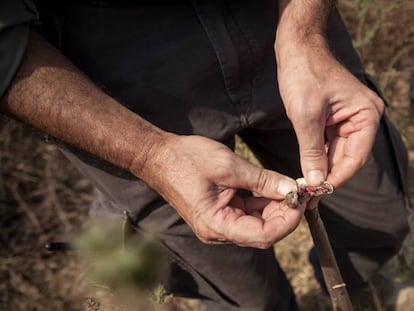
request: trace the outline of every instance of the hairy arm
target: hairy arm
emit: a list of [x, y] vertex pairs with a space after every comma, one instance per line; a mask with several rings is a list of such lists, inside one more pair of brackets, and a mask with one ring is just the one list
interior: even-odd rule
[[[98, 88], [62, 55], [37, 34], [32, 34], [24, 59], [19, 71], [2, 102], [2, 111], [68, 143], [104, 159], [117, 166], [129, 171], [146, 182], [174, 207], [201, 240], [207, 243], [217, 243], [232, 242], [240, 245], [264, 248], [268, 247], [288, 234], [298, 225], [303, 213], [303, 208], [295, 209], [288, 208], [283, 202], [284, 196], [296, 185], [293, 180], [278, 173], [256, 167], [239, 157], [226, 146], [205, 137], [177, 135], [165, 132], [149, 123], [136, 114], [125, 108]], [[240, 188], [260, 193], [263, 197], [240, 198], [235, 191]]]
[[335, 58], [330, 51], [326, 36], [327, 21], [335, 5], [335, 1], [327, 0], [280, 0], [279, 21], [275, 42], [275, 51], [278, 69], [278, 80], [280, 93], [288, 116], [292, 122], [298, 139], [303, 174], [308, 184], [317, 185], [322, 181], [327, 179], [337, 188], [350, 178], [366, 163], [372, 147], [379, 121], [384, 109], [382, 100], [358, 80], [343, 66]]
[[279, 0], [279, 23], [277, 39], [278, 39], [277, 43], [287, 40], [309, 41], [312, 37], [321, 36], [321, 39], [325, 39], [327, 21], [332, 10], [335, 6], [336, 1], [332, 0]]
[[62, 55], [39, 35], [32, 32], [24, 59], [16, 76], [13, 83], [2, 100], [2, 112], [21, 120], [55, 137], [104, 159], [123, 169], [132, 170], [139, 176], [140, 172], [152, 150], [166, 138], [167, 134], [144, 120], [121, 105], [97, 87]]

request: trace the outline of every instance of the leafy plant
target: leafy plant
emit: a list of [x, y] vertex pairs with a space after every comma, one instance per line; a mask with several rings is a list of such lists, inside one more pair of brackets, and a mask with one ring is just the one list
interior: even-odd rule
[[123, 228], [118, 226], [108, 226], [95, 225], [88, 229], [75, 240], [75, 247], [88, 255], [91, 265], [91, 276], [93, 280], [99, 283], [103, 283], [112, 288], [132, 287], [139, 289], [148, 289], [154, 286], [160, 280], [163, 269], [165, 258], [164, 252], [154, 240], [148, 237], [136, 234], [124, 241]]

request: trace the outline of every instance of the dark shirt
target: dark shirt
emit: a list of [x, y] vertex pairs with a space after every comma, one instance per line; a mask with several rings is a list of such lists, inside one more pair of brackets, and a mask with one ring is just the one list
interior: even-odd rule
[[2, 0], [0, 3], [0, 99], [3, 95], [11, 82], [23, 56], [27, 43], [29, 32], [29, 24], [38, 18], [37, 12], [33, 4], [29, 1], [11, 0]]
[[[222, 137], [224, 129], [216, 126], [217, 122], [224, 114], [237, 116], [247, 114], [257, 102], [267, 101], [277, 93], [275, 60], [273, 48], [277, 18], [277, 1], [111, 1], [35, 1], [42, 22], [36, 28], [82, 71], [88, 75], [97, 85], [129, 109], [160, 128], [180, 134], [199, 134], [215, 139]], [[100, 160], [68, 147], [86, 162], [104, 169], [112, 166], [102, 164]], [[124, 177], [132, 176], [112, 167], [111, 173]], [[241, 119], [246, 122], [239, 127], [247, 126], [247, 118]], [[266, 91], [255, 92], [260, 88]]]
[[[123, 105], [161, 129], [183, 135], [197, 134], [222, 141], [233, 139], [234, 133], [250, 127], [264, 127], [276, 117], [281, 124], [288, 122], [278, 92], [274, 45], [278, 14], [278, 1], [224, 0], [151, 1], [105, 0], [99, 1], [77, 0], [35, 0], [41, 22], [35, 27], [71, 61], [103, 90]], [[334, 12], [328, 26], [328, 33], [334, 54], [354, 73], [362, 72], [358, 58], [354, 52], [338, 14]], [[122, 177], [133, 178], [129, 173], [120, 170], [88, 154], [67, 146], [83, 161]], [[21, 22], [25, 25], [32, 19], [28, 18]], [[8, 71], [15, 72], [16, 65]], [[22, 58], [16, 57], [16, 64]]]

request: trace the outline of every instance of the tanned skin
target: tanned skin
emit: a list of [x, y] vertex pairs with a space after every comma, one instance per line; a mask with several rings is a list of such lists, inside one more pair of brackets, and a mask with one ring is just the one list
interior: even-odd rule
[[[102, 91], [63, 56], [39, 35], [33, 32], [20, 68], [10, 88], [2, 100], [2, 112], [21, 120], [59, 139], [88, 152], [132, 173], [146, 182], [177, 210], [201, 241], [208, 243], [233, 243], [243, 246], [267, 248], [293, 231], [299, 223], [304, 211], [304, 206], [295, 209], [288, 208], [283, 201], [285, 195], [295, 187], [295, 180], [275, 172], [259, 168], [242, 159], [224, 145], [200, 136], [184, 136], [166, 132], [154, 126], [126, 108]], [[278, 75], [281, 94], [299, 139], [302, 167], [309, 183], [318, 182], [326, 177], [335, 185], [343, 183], [363, 164], [372, 145], [381, 110], [382, 103], [376, 96], [348, 73], [332, 56], [327, 48], [324, 29], [331, 4], [327, 1], [281, 1], [281, 15], [275, 46], [278, 64]], [[236, 190], [241, 188], [258, 193], [262, 197], [251, 197], [244, 199], [237, 196]], [[322, 138], [326, 127], [331, 141], [327, 154]], [[314, 92], [313, 87], [324, 85], [323, 92]], [[334, 82], [327, 81], [326, 72], [334, 75]], [[362, 140], [363, 148], [355, 145], [354, 138]], [[312, 29], [303, 23], [315, 24], [312, 33], [303, 31]], [[296, 40], [292, 40], [292, 34], [297, 33]], [[309, 93], [313, 100], [308, 104]], [[322, 174], [310, 173], [320, 170]], [[316, 139], [307, 132], [312, 132]]]
[[279, 90], [288, 115], [293, 124], [299, 142], [302, 171], [308, 184], [317, 185], [326, 179], [337, 188], [354, 175], [366, 162], [371, 151], [380, 119], [384, 110], [384, 103], [376, 94], [363, 84], [335, 59], [328, 47], [326, 36], [327, 19], [334, 6], [334, 1], [308, 0], [279, 1], [280, 9], [279, 25], [277, 31], [275, 43], [275, 50], [278, 68], [278, 76]]

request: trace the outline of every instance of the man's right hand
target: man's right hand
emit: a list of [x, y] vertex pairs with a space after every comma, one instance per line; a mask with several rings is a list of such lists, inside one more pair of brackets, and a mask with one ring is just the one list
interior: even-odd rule
[[[24, 59], [16, 76], [6, 95], [2, 100], [2, 111], [26, 122], [50, 135], [97, 156], [123, 169], [129, 170], [137, 176], [145, 181], [157, 191], [172, 205], [191, 227], [201, 240], [211, 243], [218, 242], [233, 242], [240, 245], [265, 248], [287, 235], [298, 225], [303, 211], [290, 209], [282, 202], [285, 194], [295, 186], [295, 181], [277, 173], [258, 168], [239, 157], [223, 145], [209, 139], [196, 136], [178, 136], [164, 132], [121, 105], [98, 88], [61, 54], [36, 33], [32, 33]], [[236, 191], [239, 187], [259, 193], [268, 199], [252, 197], [244, 199], [237, 196]]]
[[[298, 225], [303, 214], [303, 206], [296, 209], [288, 208], [284, 202], [284, 196], [296, 186], [295, 180], [272, 171], [259, 168], [251, 164], [237, 155], [227, 147], [210, 139], [198, 136], [179, 136], [167, 134], [167, 138], [162, 145], [152, 149], [144, 167], [138, 167], [139, 174], [146, 181], [170, 203], [190, 226], [201, 241], [208, 243], [226, 243], [230, 242], [243, 246], [267, 248], [293, 231]], [[236, 193], [237, 189], [246, 189], [257, 193], [263, 197], [240, 198]]]

